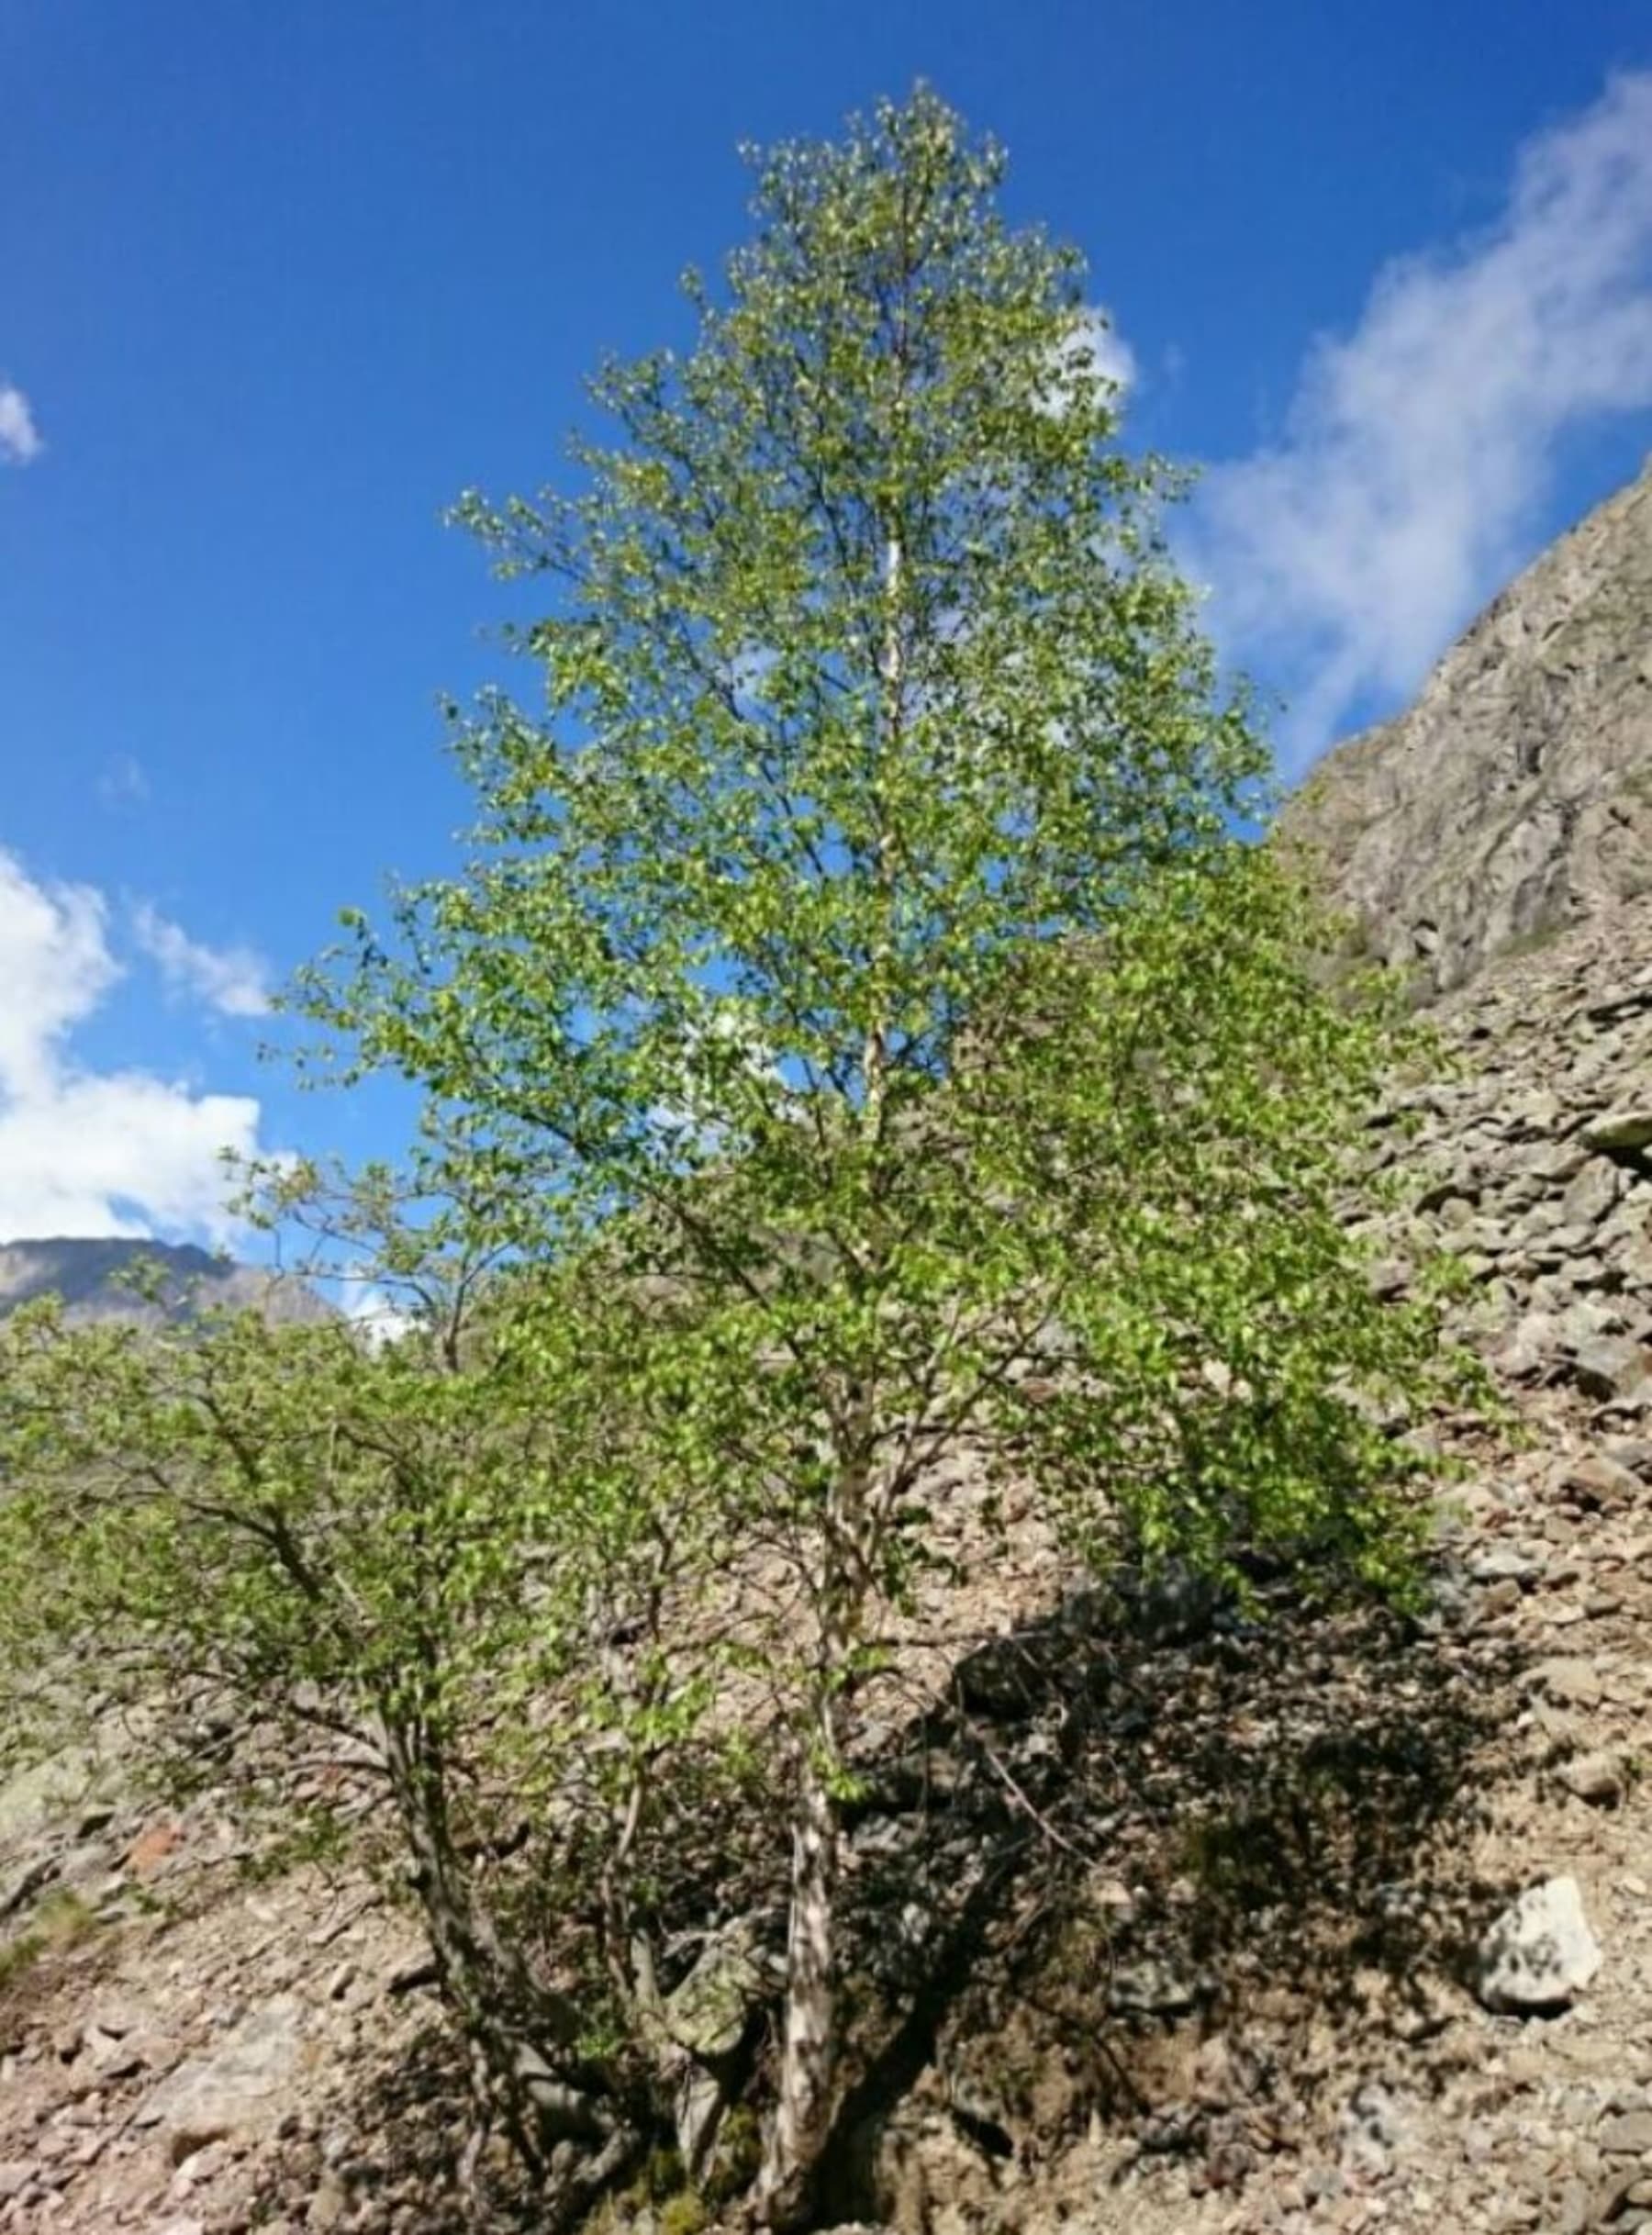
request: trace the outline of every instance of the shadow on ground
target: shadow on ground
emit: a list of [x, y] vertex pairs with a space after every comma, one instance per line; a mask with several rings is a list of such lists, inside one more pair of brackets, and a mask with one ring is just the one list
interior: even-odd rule
[[899, 2210], [899, 2131], [918, 2097], [987, 2158], [1049, 2159], [1099, 2120], [1152, 2150], [1208, 2156], [1218, 2180], [1241, 2179], [1258, 2151], [1288, 2143], [1304, 2100], [1380, 2038], [1421, 2040], [1444, 2028], [1480, 1929], [1509, 1888], [1479, 1876], [1479, 1838], [1512, 1713], [1518, 1661], [1508, 1647], [1370, 1609], [1304, 1613], [1281, 1590], [1256, 1620], [1185, 1593], [1085, 1594], [959, 1663], [950, 1702], [907, 1732], [902, 1753], [869, 1767], [863, 1816], [853, 1835], [860, 1963], [859, 2069], [843, 2104], [823, 2200], [828, 2218]]
[[[1359, 2062], [1362, 2041], [1424, 2039], [1446, 2024], [1444, 2000], [1505, 1887], [1477, 1876], [1479, 1839], [1512, 1715], [1518, 1664], [1505, 1644], [1371, 1610], [1304, 1613], [1281, 1590], [1258, 1620], [1176, 1592], [1085, 1593], [961, 1659], [947, 1701], [865, 1737], [848, 1841], [850, 2057], [818, 2218], [923, 2225], [904, 2170], [914, 2137], [943, 2132], [989, 2186], [996, 2160], [1036, 2171], [1088, 2133], [1127, 2134], [1141, 2152], [1185, 2151], [1217, 2186], [1242, 2180], [1260, 2153], [1295, 2141], [1303, 2102]], [[374, 2074], [329, 2123], [360, 2141], [341, 2158], [359, 2227], [428, 2232], [470, 2228], [456, 2176], [469, 2126], [463, 2058], [434, 2021], [411, 2059]], [[496, 2164], [482, 2223], [503, 2230], [533, 2225], [532, 2203]], [[302, 2142], [269, 2192], [272, 2209], [313, 2187], [321, 2159]]]

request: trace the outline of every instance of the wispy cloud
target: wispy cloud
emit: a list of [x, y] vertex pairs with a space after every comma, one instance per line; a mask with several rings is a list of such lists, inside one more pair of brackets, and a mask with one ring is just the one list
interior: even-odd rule
[[251, 1018], [269, 1012], [270, 1003], [267, 968], [260, 955], [241, 946], [218, 949], [195, 941], [146, 901], [132, 909], [132, 928], [139, 945], [158, 966], [172, 989], [198, 1000], [223, 1015]]
[[147, 774], [140, 762], [130, 753], [118, 753], [107, 760], [96, 777], [95, 789], [99, 803], [113, 811], [142, 804], [150, 799], [151, 788]]
[[1652, 73], [1618, 77], [1589, 111], [1524, 144], [1499, 220], [1479, 235], [1395, 262], [1379, 274], [1355, 330], [1313, 343], [1279, 441], [1208, 471], [1191, 516], [1191, 558], [1215, 591], [1214, 619], [1224, 642], [1294, 698], [1284, 750], [1300, 766], [1362, 705], [1407, 694], [1452, 635], [1524, 557], [1552, 478], [1560, 437], [1600, 416], [1652, 406]]
[[109, 944], [107, 904], [91, 887], [38, 882], [11, 854], [0, 853], [0, 1238], [188, 1233], [220, 1241], [231, 1235], [219, 1152], [228, 1147], [246, 1157], [256, 1151], [260, 1105], [251, 1098], [207, 1093], [138, 1070], [94, 1072], [74, 1057], [73, 1033], [105, 1003], [122, 974]]
[[27, 464], [39, 456], [43, 446], [28, 399], [20, 388], [0, 379], [0, 462]]

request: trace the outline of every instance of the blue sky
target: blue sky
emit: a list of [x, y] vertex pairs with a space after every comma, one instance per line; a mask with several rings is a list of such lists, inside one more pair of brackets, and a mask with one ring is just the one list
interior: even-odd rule
[[1010, 208], [1079, 242], [1133, 364], [1129, 434], [1210, 469], [1182, 533], [1225, 647], [1290, 703], [1278, 735], [1292, 769], [1348, 727], [1399, 704], [1470, 611], [1550, 534], [1635, 470], [1652, 440], [1652, 20], [1642, 0], [768, 0], [568, 6], [543, 0], [220, 0], [202, 8], [95, 0], [0, 0], [0, 1233], [214, 1230], [212, 1150], [221, 1139], [364, 1152], [394, 1145], [390, 1103], [302, 1098], [256, 1056], [262, 989], [326, 941], [340, 903], [371, 900], [385, 873], [444, 867], [465, 804], [441, 756], [435, 695], [479, 681], [499, 596], [439, 513], [463, 486], [529, 486], [559, 471], [559, 442], [598, 354], [682, 337], [676, 275], [740, 238], [745, 186], [735, 142], [832, 131], [844, 111], [922, 75], [1011, 150]]

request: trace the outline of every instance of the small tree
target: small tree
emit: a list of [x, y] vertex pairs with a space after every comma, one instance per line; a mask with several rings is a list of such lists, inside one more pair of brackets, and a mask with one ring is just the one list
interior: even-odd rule
[[469, 2044], [480, 2114], [469, 2162], [500, 2120], [561, 2223], [626, 2166], [645, 2140], [680, 2057], [663, 2028], [647, 1929], [631, 1889], [678, 1836], [671, 1805], [705, 1797], [692, 1743], [707, 1685], [687, 1649], [692, 1597], [713, 1561], [692, 1466], [680, 1463], [672, 1313], [648, 1307], [647, 1381], [639, 1375], [641, 1305], [592, 1265], [548, 1252], [542, 1216], [502, 1190], [496, 1153], [465, 1152], [460, 1193], [441, 1202], [430, 1162], [410, 1190], [375, 1170], [339, 1195], [309, 1171], [271, 1178], [264, 1207], [387, 1291], [373, 1336], [345, 1319], [281, 1325], [251, 1310], [161, 1325], [66, 1324], [55, 1302], [31, 1307], [0, 1327], [0, 1719], [13, 1743], [118, 1700], [145, 1712], [161, 1771], [199, 1777], [201, 1710], [229, 1711], [238, 1735], [211, 1751], [206, 1774], [235, 1785], [240, 1804], [390, 1866], [416, 1900], [444, 1995]]
[[717, 291], [690, 276], [694, 347], [604, 369], [594, 386], [617, 440], [575, 446], [584, 493], [459, 508], [498, 564], [545, 601], [514, 642], [542, 676], [542, 712], [494, 693], [456, 735], [482, 815], [465, 871], [400, 897], [399, 935], [311, 978], [307, 1005], [369, 1067], [397, 1068], [544, 1165], [563, 1217], [601, 1232], [616, 1275], [684, 1299], [704, 1335], [688, 1436], [753, 1566], [747, 1633], [779, 1688], [792, 1742], [791, 1894], [777, 2100], [757, 2203], [774, 2225], [800, 2216], [833, 2108], [840, 1818], [855, 1698], [934, 1541], [923, 1489], [936, 1461], [989, 1431], [1092, 1548], [1122, 1519], [1146, 1550], [1224, 1560], [1239, 1531], [1391, 1556], [1396, 1447], [1370, 1426], [1369, 1393], [1414, 1388], [1424, 1351], [1415, 1322], [1376, 1309], [1336, 1217], [1343, 1138], [1383, 1047], [1372, 1020], [1317, 989], [1307, 918], [1278, 870], [1234, 834], [1260, 811], [1267, 756], [1236, 702], [1224, 701], [1155, 521], [1172, 476], [1118, 448], [1118, 406], [1074, 255], [999, 215], [1002, 157], [925, 91], [817, 145], [757, 157], [754, 231]]

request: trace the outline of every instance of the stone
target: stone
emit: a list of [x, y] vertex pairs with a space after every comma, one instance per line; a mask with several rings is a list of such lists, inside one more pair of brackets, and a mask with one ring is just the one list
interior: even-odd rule
[[56, 1816], [82, 1803], [96, 1767], [95, 1757], [86, 1749], [72, 1749], [17, 1772], [0, 1787], [0, 1843], [8, 1844], [43, 1828]]
[[1561, 1204], [1563, 1224], [1569, 1229], [1588, 1229], [1599, 1224], [1616, 1203], [1623, 1179], [1617, 1167], [1605, 1157], [1596, 1157], [1586, 1164], [1568, 1187]]
[[1606, 1510], [1624, 1507], [1638, 1498], [1642, 1487], [1635, 1473], [1620, 1460], [1602, 1452], [1591, 1453], [1568, 1467], [1563, 1476], [1561, 1486], [1578, 1503], [1592, 1510]]
[[1605, 1749], [1581, 1755], [1563, 1765], [1558, 1772], [1560, 1782], [1574, 1795], [1592, 1805], [1613, 1805], [1622, 1798], [1624, 1788], [1622, 1768], [1617, 1757]]
[[1114, 2010], [1162, 2016], [1179, 2016], [1196, 2007], [1200, 1995], [1197, 1984], [1172, 1966], [1158, 1960], [1148, 1959], [1137, 1964], [1122, 1967], [1114, 1973], [1109, 1991], [1110, 2004]]
[[1527, 1380], [1552, 1366], [1559, 1349], [1560, 1333], [1557, 1318], [1546, 1312], [1531, 1312], [1523, 1315], [1515, 1325], [1497, 1343], [1492, 1354], [1495, 1362], [1508, 1378]]
[[209, 2141], [227, 2137], [256, 2138], [274, 2129], [284, 2112], [301, 2055], [301, 2006], [294, 1995], [282, 1995], [248, 2012], [214, 2049], [180, 2065], [140, 2106], [134, 2122], [142, 2128], [158, 2128], [171, 2139], [175, 2162]]
[[758, 1921], [743, 1917], [708, 1940], [694, 1966], [664, 2003], [664, 2023], [672, 2039], [701, 2061], [713, 2064], [738, 2048], [756, 2010], [762, 2006], [770, 1984], [763, 1964], [763, 1936]]
[[1580, 1388], [1592, 1396], [1607, 1401], [1627, 1395], [1646, 1371], [1640, 1345], [1622, 1337], [1594, 1336], [1578, 1345], [1572, 1355], [1572, 1371]]
[[1640, 1151], [1652, 1145], [1652, 1103], [1624, 1104], [1586, 1122], [1581, 1137], [1591, 1148], [1607, 1153]]
[[1609, 2119], [1600, 2131], [1600, 2147], [1611, 2155], [1639, 2155], [1652, 2151], [1652, 2110], [1637, 2109], [1622, 2113]]
[[1594, 1663], [1579, 1658], [1561, 1657], [1543, 1660], [1530, 1671], [1533, 1683], [1553, 1699], [1564, 1704], [1589, 1707], [1598, 1704], [1602, 1696], [1602, 1682]]
[[349, 2214], [350, 2201], [348, 2190], [336, 2170], [328, 2167], [323, 2173], [307, 2207], [305, 2225], [311, 2229], [332, 2230], [341, 2227]]
[[1518, 1584], [1528, 1584], [1536, 1581], [1543, 1571], [1542, 1561], [1510, 1544], [1492, 1544], [1470, 1559], [1468, 1572], [1475, 1581], [1488, 1583], [1511, 1581]]
[[1338, 2124], [1340, 2161], [1345, 2168], [1370, 2178], [1380, 2178], [1391, 2169], [1394, 2153], [1403, 2139], [1404, 2122], [1390, 2092], [1379, 2082], [1366, 2082], [1356, 2092], [1340, 2115]]
[[1577, 1881], [1562, 1875], [1529, 1888], [1495, 1920], [1479, 1945], [1477, 1992], [1488, 2008], [1503, 2011], [1544, 2011], [1566, 2006], [1596, 1976], [1602, 1953], [1588, 1923]]
[[184, 1837], [181, 1825], [168, 1822], [147, 1828], [130, 1847], [125, 1858], [126, 1867], [139, 1876], [145, 1876], [154, 1872], [174, 1852]]
[[1483, 1591], [1478, 1604], [1478, 1615], [1481, 1620], [1495, 1620], [1513, 1612], [1522, 1603], [1524, 1593], [1520, 1582], [1512, 1579], [1504, 1579], [1491, 1584]]

